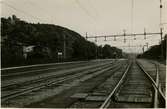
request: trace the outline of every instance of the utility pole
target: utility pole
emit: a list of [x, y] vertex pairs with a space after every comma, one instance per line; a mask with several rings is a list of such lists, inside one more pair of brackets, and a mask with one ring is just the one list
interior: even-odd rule
[[86, 33], [86, 41], [87, 39], [87, 31]]
[[124, 39], [124, 43], [126, 43], [126, 37], [125, 39], [126, 34], [126, 30], [123, 30], [124, 34], [123, 33]]
[[148, 41], [146, 44], [147, 48], [148, 51]]
[[[97, 41], [97, 37], [95, 37], [95, 56], [96, 54], [95, 59], [97, 59], [98, 55], [98, 48]], [[88, 39], [87, 32], [86, 33], [86, 39]]]
[[98, 51], [97, 38], [95, 38], [95, 42], [96, 46], [95, 44], [96, 48], [96, 52], [95, 50], [96, 54], [96, 58], [97, 60]]
[[66, 37], [64, 33], [63, 36], [63, 56], [65, 62], [66, 56]]
[[162, 4], [162, 0], [160, 0], [160, 30], [161, 44], [161, 58], [164, 59], [163, 52], [163, 48], [162, 41], [163, 33], [162, 20], [162, 6], [163, 8]]
[[142, 48], [144, 54], [144, 45]]
[[146, 29], [144, 27], [144, 39], [146, 39]]
[[96, 46], [96, 60], [98, 56], [98, 46]]
[[162, 34], [163, 36], [162, 28], [160, 28], [161, 34], [160, 33], [161, 39], [161, 55], [162, 59], [164, 59], [163, 50], [162, 37], [163, 37]]

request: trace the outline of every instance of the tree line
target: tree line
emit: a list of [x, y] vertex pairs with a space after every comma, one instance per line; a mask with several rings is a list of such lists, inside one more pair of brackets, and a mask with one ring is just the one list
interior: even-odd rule
[[[159, 45], [156, 45], [152, 46], [146, 51], [142, 54], [138, 55], [138, 58], [144, 58], [151, 59], [162, 60], [166, 60], [166, 47], [167, 33], [164, 38], [165, 39], [161, 41]], [[163, 53], [162, 51], [163, 49]]]
[[[45, 63], [63, 61], [89, 60], [99, 58], [103, 59], [106, 58], [113, 58], [117, 57], [118, 58], [122, 57], [122, 50], [115, 47], [111, 47], [110, 45], [99, 46], [92, 42], [86, 40], [86, 39], [76, 32], [67, 28], [56, 25], [50, 24], [44, 24], [36, 23], [38, 24], [31, 23], [21, 20], [14, 15], [11, 17], [5, 18], [1, 18], [1, 66], [4, 67], [15, 66], [32, 64], [41, 63]], [[33, 51], [28, 53], [27, 54], [25, 59], [23, 48], [29, 46], [35, 46]], [[64, 41], [65, 43], [66, 57], [67, 58], [63, 59], [63, 56], [58, 56], [58, 52], [64, 52]]]

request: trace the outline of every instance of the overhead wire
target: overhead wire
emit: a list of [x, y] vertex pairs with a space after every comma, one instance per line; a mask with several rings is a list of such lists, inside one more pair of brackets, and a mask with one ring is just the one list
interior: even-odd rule
[[78, 4], [78, 5], [88, 16], [94, 20], [96, 19], [89, 13], [89, 12], [80, 2], [79, 0], [75, 0], [75, 3]]
[[35, 3], [31, 1], [23, 0], [25, 1], [31, 5], [34, 5], [34, 7], [38, 7], [41, 12], [43, 13], [44, 10], [45, 12], [45, 14], [49, 15], [47, 16], [51, 16], [51, 17], [47, 17], [50, 19], [52, 23], [53, 19], [52, 19], [53, 17], [55, 21], [55, 18], [51, 15], [48, 14], [47, 13], [48, 13], [46, 10]]
[[99, 18], [99, 14], [95, 7], [92, 5], [92, 0], [87, 0], [89, 1], [89, 5], [91, 5], [91, 7], [93, 10], [97, 18], [98, 16]]
[[[78, 6], [81, 10], [83, 10], [88, 17], [92, 20], [92, 23], [94, 27], [95, 30], [97, 26], [96, 27], [96, 23], [97, 25], [96, 20], [92, 15], [87, 9], [88, 8], [85, 8], [79, 0], [74, 0], [74, 1]], [[95, 43], [97, 43], [97, 39], [95, 38], [94, 42], [95, 40]]]
[[[36, 19], [41, 20], [42, 20], [42, 19], [32, 15], [31, 14], [17, 8], [6, 2], [2, 1], [0, 2], [11, 8], [17, 11], [30, 16]], [[82, 4], [79, 0], [75, 0], [76, 4], [88, 15], [91, 19], [93, 19], [94, 22], [95, 20], [95, 19], [91, 14]], [[133, 25], [134, 21], [134, 0], [132, 0], [131, 5], [131, 31], [133, 34], [133, 29], [134, 23]], [[134, 37], [135, 39], [135, 36]], [[105, 39], [106, 41], [106, 38]]]
[[29, 13], [28, 13], [25, 11], [19, 9], [6, 2], [2, 1], [0, 3], [1, 3], [11, 8], [12, 9], [13, 9], [18, 12], [23, 13], [21, 14], [27, 15], [37, 20], [41, 21], [42, 20], [43, 22], [43, 19], [37, 17], [32, 15]]
[[[133, 35], [134, 31], [134, 0], [131, 0], [131, 32]], [[134, 40], [136, 40], [136, 36], [134, 34], [133, 38], [134, 36]], [[130, 51], [133, 51], [132, 48], [129, 48]], [[130, 39], [129, 41], [129, 47], [130, 45]], [[133, 44], [133, 39], [132, 42]]]
[[133, 35], [133, 12], [134, 6], [134, 2], [135, 1], [131, 0], [131, 32]]

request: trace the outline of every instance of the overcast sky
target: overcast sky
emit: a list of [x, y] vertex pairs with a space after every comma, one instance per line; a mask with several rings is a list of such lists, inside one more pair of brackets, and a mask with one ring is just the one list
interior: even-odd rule
[[[88, 36], [97, 35], [103, 35], [122, 34], [124, 29], [129, 33], [143, 33], [145, 27], [147, 32], [159, 32], [160, 22], [160, 17], [159, 0], [1, 0], [2, 12], [2, 16], [5, 17], [12, 16], [10, 15], [14, 14], [21, 19], [30, 22], [36, 22], [54, 24], [66, 27], [75, 31], [79, 33], [85, 37], [86, 31], [88, 34]], [[144, 40], [144, 36], [136, 36], [136, 40], [132, 37], [127, 38], [127, 42], [125, 43], [123, 42], [123, 38], [119, 38], [115, 41], [113, 41], [113, 38], [107, 38], [108, 41], [104, 41], [104, 38], [98, 39], [96, 43], [99, 45], [109, 44], [112, 46], [116, 46], [123, 49], [128, 52], [141, 52], [142, 48], [138, 45], [144, 45], [148, 43], [150, 47], [151, 45], [158, 44], [160, 40], [160, 36], [148, 36], [146, 40]], [[163, 4], [162, 17], [162, 22], [167, 24], [167, 13], [167, 0], [162, 0]], [[96, 41], [93, 39], [87, 39], [94, 42]], [[163, 27], [166, 28], [166, 24], [164, 24]], [[129, 45], [132, 46], [133, 47], [129, 47]]]

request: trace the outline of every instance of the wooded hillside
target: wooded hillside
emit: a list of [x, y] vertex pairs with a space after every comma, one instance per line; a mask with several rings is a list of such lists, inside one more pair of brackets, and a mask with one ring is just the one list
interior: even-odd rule
[[[108, 45], [103, 46], [98, 46], [95, 44], [91, 42], [86, 40], [86, 39], [76, 32], [67, 28], [56, 25], [50, 24], [43, 24], [37, 23], [39, 24], [28, 23], [26, 22], [21, 20], [14, 15], [11, 17], [5, 18], [1, 18], [1, 66], [4, 67], [23, 65], [41, 63], [55, 62], [62, 61], [86, 60], [88, 60], [98, 58], [113, 58], [115, 57], [114, 53], [116, 53], [118, 57], [122, 57], [122, 50], [115, 47], [112, 47]], [[66, 52], [65, 55], [65, 60], [64, 57], [64, 43]], [[58, 52], [63, 54], [61, 55], [63, 56], [58, 56]], [[24, 50], [24, 48], [28, 49], [29, 46], [29, 51]]]
[[[159, 45], [155, 45], [151, 47], [146, 51], [142, 54], [138, 55], [138, 58], [145, 58], [150, 59], [163, 60], [161, 61], [166, 60], [166, 48], [167, 34], [166, 34], [164, 38], [164, 40], [162, 40], [162, 43], [161, 41]], [[162, 52], [161, 54], [162, 50], [163, 48], [163, 58], [162, 56]]]

